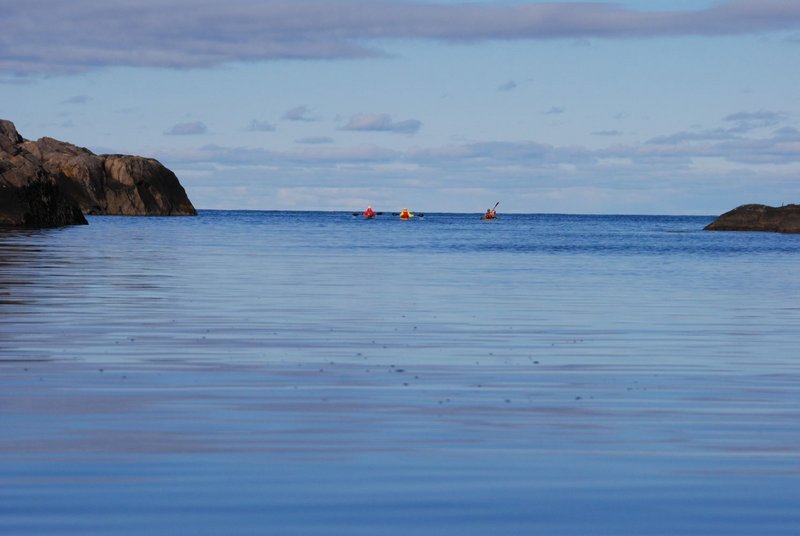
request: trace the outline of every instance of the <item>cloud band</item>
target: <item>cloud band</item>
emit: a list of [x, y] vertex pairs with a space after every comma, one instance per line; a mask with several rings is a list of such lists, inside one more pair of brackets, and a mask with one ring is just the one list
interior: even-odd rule
[[22, 75], [80, 72], [110, 66], [131, 66], [177, 68], [207, 67], [235, 61], [261, 61], [277, 59], [341, 59], [379, 55], [383, 52], [366, 44], [378, 39], [428, 39], [444, 41], [519, 40], [587, 37], [616, 38], [692, 35], [726, 35], [800, 29], [800, 3], [793, 0], [730, 0], [702, 10], [684, 11], [637, 11], [612, 3], [530, 3], [510, 5], [472, 3], [446, 4], [392, 0], [276, 0], [267, 2], [195, 0], [110, 0], [100, 3], [93, 0], [26, 0], [0, 0], [4, 28], [0, 41], [0, 72]]

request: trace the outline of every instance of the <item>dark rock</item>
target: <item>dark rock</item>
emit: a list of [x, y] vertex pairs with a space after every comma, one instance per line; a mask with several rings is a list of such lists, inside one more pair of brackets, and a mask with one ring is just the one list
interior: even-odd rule
[[49, 179], [37, 178], [20, 187], [15, 187], [0, 183], [0, 226], [29, 227], [37, 228], [44, 227], [55, 227], [88, 223], [78, 205], [61, 191], [58, 185]]
[[792, 204], [779, 207], [773, 207], [757, 204], [747, 204], [723, 214], [713, 222], [704, 228], [705, 230], [728, 231], [755, 231], [789, 233], [800, 233], [800, 205]]
[[96, 155], [87, 149], [47, 137], [34, 142], [23, 139], [10, 121], [0, 120], [0, 225], [29, 226], [52, 226], [87, 222], [82, 214], [162, 216], [196, 215], [195, 210], [175, 174], [154, 159], [123, 155]]
[[22, 147], [23, 140], [12, 123], [8, 121], [0, 120], [0, 226], [37, 227], [52, 227], [87, 223], [78, 204], [61, 189], [57, 178], [46, 170], [41, 162]]
[[79, 203], [84, 213], [93, 215], [170, 216], [196, 215], [196, 211], [174, 173], [155, 160], [137, 156], [117, 155], [96, 155], [84, 148], [49, 138], [43, 138], [35, 142], [25, 142], [25, 147], [40, 157], [47, 169], [61, 178], [61, 187]]

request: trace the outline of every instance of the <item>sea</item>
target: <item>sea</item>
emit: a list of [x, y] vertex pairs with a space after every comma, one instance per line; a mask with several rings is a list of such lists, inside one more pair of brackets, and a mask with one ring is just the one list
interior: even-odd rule
[[196, 218], [88, 217], [89, 225], [42, 230], [0, 230], [0, 535], [19, 535], [590, 535], [800, 535], [800, 235], [702, 231], [712, 216], [658, 216], [503, 214], [495, 221], [480, 221], [480, 214], [429, 213], [406, 222], [386, 213], [371, 221], [343, 212], [201, 211]]

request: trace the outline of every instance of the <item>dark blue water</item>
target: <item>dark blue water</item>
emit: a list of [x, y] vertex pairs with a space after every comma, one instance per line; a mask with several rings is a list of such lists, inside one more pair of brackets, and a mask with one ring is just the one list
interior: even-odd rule
[[796, 534], [800, 525], [800, 275], [800, 235], [702, 232], [707, 217], [512, 215], [484, 223], [475, 215], [432, 214], [404, 223], [388, 215], [369, 222], [344, 213], [202, 211], [198, 218], [91, 218], [89, 226], [40, 231], [0, 230], [0, 534], [487, 534]]

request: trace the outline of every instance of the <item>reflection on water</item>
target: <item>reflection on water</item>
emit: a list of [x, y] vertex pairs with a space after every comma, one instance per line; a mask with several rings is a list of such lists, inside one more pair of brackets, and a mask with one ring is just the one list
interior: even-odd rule
[[707, 218], [513, 215], [491, 223], [464, 215], [428, 215], [423, 221], [364, 220], [327, 213], [202, 212], [200, 218], [92, 218], [88, 227], [0, 233], [0, 534], [233, 534], [441, 534], [445, 533], [794, 534], [798, 525], [800, 419], [798, 342], [800, 237], [751, 233], [704, 233]]

